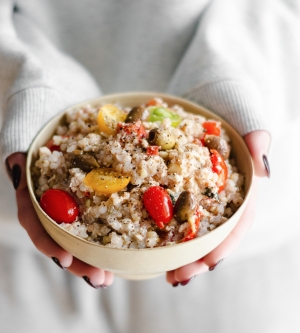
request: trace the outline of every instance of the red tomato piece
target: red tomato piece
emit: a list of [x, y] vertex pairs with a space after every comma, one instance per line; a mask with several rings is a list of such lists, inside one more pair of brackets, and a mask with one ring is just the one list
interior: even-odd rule
[[218, 182], [217, 184], [219, 188], [219, 192], [221, 192], [225, 187], [226, 182], [228, 175], [228, 170], [226, 164], [223, 159], [222, 157], [217, 150], [212, 149], [210, 150], [211, 154], [211, 157], [210, 157], [212, 164], [212, 171], [218, 174], [219, 178]]
[[160, 229], [163, 229], [165, 224], [169, 223], [172, 218], [173, 214], [173, 207], [171, 199], [169, 195], [162, 187], [158, 186], [152, 186], [147, 189], [144, 194], [143, 198], [143, 202], [146, 209], [148, 213], [153, 220]]
[[46, 143], [46, 147], [50, 149], [51, 152], [56, 151], [60, 151], [60, 146], [56, 145], [54, 145], [54, 140], [52, 139], [50, 140]]
[[202, 216], [201, 212], [197, 211], [196, 210], [195, 217], [196, 217], [192, 224], [190, 222], [189, 230], [185, 236], [182, 240], [182, 242], [188, 241], [195, 238], [199, 230], [200, 225], [200, 221]]
[[219, 122], [211, 121], [207, 121], [202, 124], [202, 125], [205, 130], [205, 134], [213, 135], [218, 136], [220, 136], [221, 132], [221, 127]]
[[157, 100], [153, 99], [149, 101], [146, 105], [146, 107], [153, 106], [157, 106], [159, 104]]
[[149, 146], [148, 148], [147, 146], [146, 154], [150, 156], [154, 155], [158, 155], [159, 153], [159, 146]]
[[49, 189], [41, 196], [40, 203], [41, 208], [45, 211], [46, 214], [50, 216], [53, 220], [59, 224], [63, 222], [66, 223], [70, 223], [74, 222], [79, 213], [78, 206], [73, 197], [68, 193], [62, 190], [56, 189]]
[[147, 135], [147, 133], [144, 127], [139, 120], [138, 122], [130, 123], [118, 123], [117, 128], [117, 132], [122, 131], [123, 131], [128, 135], [132, 135], [136, 136], [140, 139], [145, 138]]

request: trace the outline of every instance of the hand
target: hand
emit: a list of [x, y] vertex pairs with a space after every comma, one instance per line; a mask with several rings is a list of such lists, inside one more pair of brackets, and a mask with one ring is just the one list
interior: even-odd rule
[[112, 284], [113, 280], [113, 274], [109, 272], [91, 266], [79, 260], [61, 248], [47, 233], [40, 222], [36, 214], [30, 198], [27, 186], [25, 166], [26, 164], [26, 156], [22, 153], [14, 153], [7, 158], [7, 163], [8, 167], [11, 171], [14, 186], [16, 190], [16, 197], [18, 209], [18, 217], [21, 225], [27, 232], [33, 243], [39, 251], [46, 255], [47, 257], [52, 258], [55, 263], [62, 268], [67, 270], [76, 276], [83, 277], [86, 282], [91, 286], [95, 288], [106, 287]]
[[267, 155], [271, 139], [269, 134], [265, 131], [254, 131], [244, 136], [244, 140], [249, 150], [253, 160], [255, 175], [253, 182], [253, 189], [246, 208], [237, 224], [229, 235], [220, 245], [207, 255], [197, 261], [167, 273], [166, 277], [168, 282], [174, 286], [185, 285], [195, 276], [205, 272], [209, 270], [213, 270], [221, 261], [237, 248], [246, 233], [252, 224], [254, 219], [254, 215], [256, 199], [256, 191], [258, 179], [257, 177], [263, 177], [270, 176], [270, 170], [266, 156]]

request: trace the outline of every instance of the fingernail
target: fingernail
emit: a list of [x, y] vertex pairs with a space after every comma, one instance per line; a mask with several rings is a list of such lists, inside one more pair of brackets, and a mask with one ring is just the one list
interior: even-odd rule
[[51, 258], [55, 264], [59, 267], [64, 270], [66, 270], [66, 268], [62, 266], [57, 258], [53, 257]]
[[106, 289], [107, 287], [107, 286], [103, 284], [104, 285], [94, 285], [87, 276], [83, 276], [84, 281], [90, 286], [95, 289], [100, 289], [98, 288]]
[[223, 259], [219, 260], [214, 266], [209, 267], [209, 271], [211, 271], [215, 270], [217, 266], [218, 266], [222, 263]]
[[184, 286], [191, 282], [195, 277], [196, 276], [192, 276], [190, 279], [183, 281], [179, 283], [181, 286]]
[[172, 285], [173, 287], [177, 287], [179, 284], [179, 282], [174, 283]]
[[270, 168], [267, 156], [265, 155], [262, 156], [262, 157], [264, 165], [268, 175], [269, 178], [270, 176]]
[[21, 167], [17, 164], [15, 164], [12, 169], [12, 177], [14, 189], [17, 190], [19, 186], [21, 178]]

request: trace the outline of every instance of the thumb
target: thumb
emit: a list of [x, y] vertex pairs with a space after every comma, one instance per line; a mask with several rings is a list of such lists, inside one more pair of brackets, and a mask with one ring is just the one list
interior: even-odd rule
[[247, 145], [253, 160], [254, 168], [255, 175], [261, 177], [270, 177], [270, 168], [268, 160], [268, 153], [271, 141], [271, 135], [266, 131], [262, 130], [258, 130], [249, 133], [243, 137], [246, 144]]
[[27, 187], [26, 176], [26, 155], [23, 153], [14, 153], [7, 158], [6, 163], [8, 167], [9, 174], [11, 175], [12, 180], [15, 190], [20, 189], [26, 188]]

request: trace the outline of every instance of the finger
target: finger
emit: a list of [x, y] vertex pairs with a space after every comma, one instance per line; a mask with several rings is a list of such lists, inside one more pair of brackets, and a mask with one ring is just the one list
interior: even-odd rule
[[230, 254], [238, 247], [244, 236], [249, 229], [253, 223], [254, 219], [255, 208], [256, 202], [257, 182], [257, 178], [254, 178], [253, 184], [250, 197], [245, 209], [241, 217], [238, 222], [229, 235], [222, 243], [206, 256], [202, 258], [203, 262], [209, 267], [212, 267], [221, 260], [225, 258]]
[[93, 267], [80, 261], [64, 250], [50, 237], [40, 222], [33, 207], [27, 187], [26, 174], [26, 155], [22, 153], [14, 153], [7, 158], [7, 164], [10, 170], [14, 187], [16, 190], [16, 194], [18, 209], [18, 217], [21, 225], [27, 232], [33, 243], [40, 252], [53, 259], [56, 264], [63, 268], [68, 268], [69, 271], [78, 276], [84, 276], [91, 286], [94, 282], [96, 287], [100, 285], [105, 287], [112, 284], [114, 277], [112, 273]]
[[13, 184], [15, 189], [22, 189], [27, 187], [26, 172], [26, 155], [23, 153], [14, 153], [7, 158], [7, 165], [9, 169], [9, 172], [12, 178]]
[[79, 277], [83, 277], [86, 282], [92, 287], [96, 289], [100, 288], [104, 288], [112, 284], [113, 282], [114, 277], [113, 273], [105, 271], [105, 270], [94, 267], [88, 264], [83, 262], [76, 258], [74, 258], [72, 263], [70, 267], [69, 266], [67, 270], [73, 274]]
[[183, 283], [181, 282], [187, 281], [194, 277], [194, 276], [202, 274], [208, 271], [208, 266], [204, 263], [203, 259], [199, 259], [199, 260], [179, 268], [174, 271], [174, 279], [177, 281]]
[[68, 267], [71, 265], [73, 256], [64, 250], [51, 238], [43, 227], [38, 218], [32, 204], [27, 188], [26, 188], [16, 190], [17, 205], [18, 207], [18, 217], [21, 225], [27, 232], [31, 240], [38, 250], [47, 256], [51, 258], [56, 258], [59, 262], [62, 267]]
[[261, 130], [257, 130], [249, 133], [244, 136], [244, 140], [249, 150], [253, 160], [255, 175], [261, 177], [270, 177], [270, 168], [268, 160], [268, 153], [271, 141], [271, 137], [269, 133], [265, 131]]

